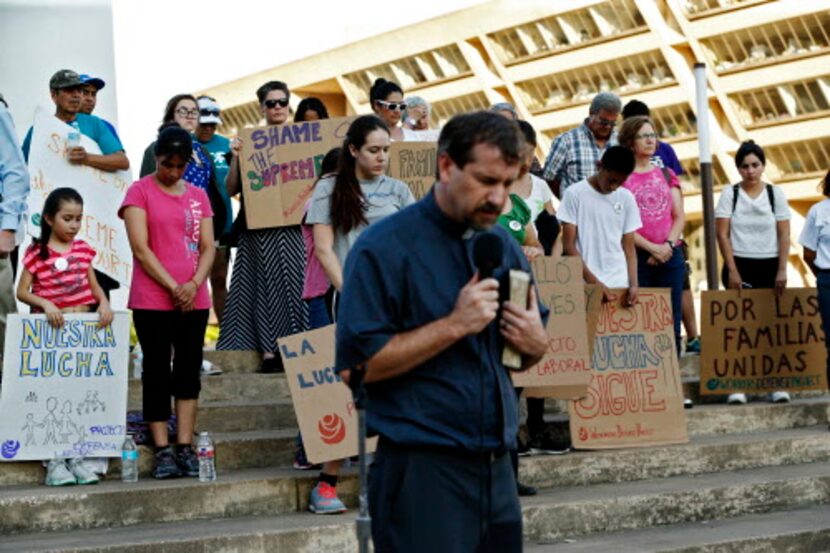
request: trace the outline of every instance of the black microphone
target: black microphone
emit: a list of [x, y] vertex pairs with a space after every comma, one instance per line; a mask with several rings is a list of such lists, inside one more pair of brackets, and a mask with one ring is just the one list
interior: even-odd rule
[[503, 244], [501, 238], [497, 235], [491, 232], [487, 232], [479, 235], [475, 240], [473, 247], [473, 262], [479, 273], [481, 280], [492, 277], [495, 268], [501, 266], [503, 255]]

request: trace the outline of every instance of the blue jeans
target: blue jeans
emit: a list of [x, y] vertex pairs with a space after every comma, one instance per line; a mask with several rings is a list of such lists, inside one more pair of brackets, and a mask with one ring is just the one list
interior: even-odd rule
[[671, 288], [671, 300], [674, 323], [674, 331], [676, 342], [676, 347], [679, 355], [681, 344], [681, 336], [680, 331], [682, 316], [682, 297], [685, 272], [685, 260], [680, 248], [674, 248], [672, 257], [665, 263], [653, 266], [647, 264], [647, 260], [651, 257], [649, 253], [641, 249], [637, 249], [638, 261], [638, 282], [640, 287]]
[[817, 286], [819, 306], [823, 329], [825, 336], [825, 343], [828, 353], [827, 366], [826, 366], [828, 382], [830, 382], [830, 270], [820, 270], [817, 276]]
[[310, 330], [312, 330], [332, 324], [332, 322], [326, 302], [325, 296], [320, 296], [305, 300], [308, 305], [309, 315]]

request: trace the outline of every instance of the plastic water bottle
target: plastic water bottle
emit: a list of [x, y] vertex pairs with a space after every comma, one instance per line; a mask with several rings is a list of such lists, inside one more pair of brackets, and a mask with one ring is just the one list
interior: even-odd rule
[[121, 474], [123, 482], [133, 483], [138, 481], [138, 463], [139, 453], [135, 443], [131, 435], [127, 434], [122, 447], [122, 457]]
[[78, 126], [76, 121], [74, 121], [69, 125], [73, 128], [67, 132], [66, 145], [67, 149], [79, 146], [81, 141], [81, 134]]
[[215, 453], [214, 445], [208, 432], [200, 432], [197, 444], [197, 453], [199, 461], [199, 478], [200, 482], [210, 482], [216, 480]]

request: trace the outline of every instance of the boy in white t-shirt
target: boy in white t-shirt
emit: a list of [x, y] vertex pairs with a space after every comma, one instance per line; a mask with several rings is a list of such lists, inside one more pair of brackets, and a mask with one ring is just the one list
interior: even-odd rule
[[634, 197], [629, 191], [621, 186], [634, 169], [635, 161], [632, 151], [627, 148], [617, 146], [608, 148], [597, 165], [598, 173], [569, 187], [564, 196], [557, 216], [563, 226], [563, 243], [565, 255], [580, 256], [583, 262], [583, 277], [586, 283], [602, 285], [604, 302], [613, 299], [610, 288], [627, 288], [626, 304], [631, 305], [636, 302], [638, 293], [637, 262], [633, 233], [642, 226], [639, 210]]

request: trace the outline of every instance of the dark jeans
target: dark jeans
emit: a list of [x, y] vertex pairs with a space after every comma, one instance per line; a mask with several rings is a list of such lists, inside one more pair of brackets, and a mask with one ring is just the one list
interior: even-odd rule
[[308, 305], [309, 315], [310, 330], [317, 329], [332, 324], [332, 320], [330, 314], [330, 310], [326, 300], [326, 296], [320, 296], [305, 300]]
[[665, 263], [653, 266], [647, 264], [650, 254], [643, 250], [637, 249], [638, 261], [638, 282], [640, 287], [670, 288], [676, 346], [679, 355], [681, 343], [682, 299], [684, 278], [686, 273], [685, 259], [680, 248], [674, 248], [672, 257]]
[[369, 501], [374, 545], [376, 553], [509, 553], [522, 551], [522, 520], [515, 480], [508, 455], [504, 452], [494, 458], [457, 451], [398, 447], [381, 438], [369, 476]]
[[[747, 284], [753, 289], [764, 289], [775, 288], [775, 280], [778, 269], [778, 258], [769, 258], [763, 259], [745, 258], [734, 256], [735, 263], [743, 282]], [[721, 276], [723, 286], [728, 289], [729, 279], [728, 269], [724, 263]]]
[[168, 421], [171, 413], [171, 396], [177, 399], [198, 399], [201, 387], [200, 370], [203, 359], [204, 337], [208, 319], [209, 310], [205, 309], [187, 312], [134, 309], [133, 316], [136, 332], [143, 353], [142, 378], [143, 413], [146, 422]]
[[817, 276], [817, 284], [818, 298], [823, 330], [825, 335], [825, 344], [828, 351], [827, 366], [826, 366], [828, 382], [830, 382], [830, 270], [820, 270]]

